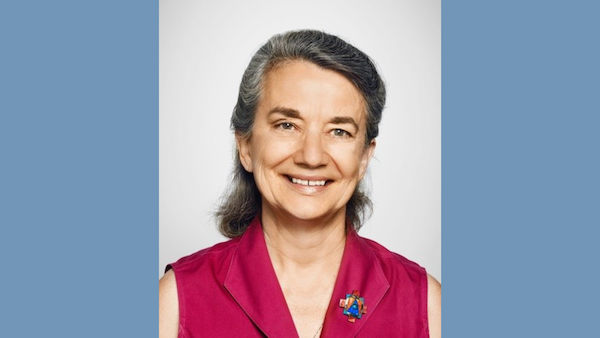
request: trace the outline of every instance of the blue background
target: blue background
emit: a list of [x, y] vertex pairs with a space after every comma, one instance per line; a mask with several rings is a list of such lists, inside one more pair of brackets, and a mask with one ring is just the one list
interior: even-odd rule
[[[158, 3], [145, 1], [108, 1], [85, 4], [71, 1], [36, 2], [0, 5], [1, 66], [0, 75], [0, 180], [0, 256], [2, 260], [0, 319], [3, 337], [140, 337], [157, 336], [158, 189]], [[443, 163], [443, 331], [445, 337], [572, 337], [597, 333], [598, 275], [599, 178], [599, 66], [598, 21], [599, 5], [590, 1], [506, 1], [483, 4], [479, 1], [443, 1]]]
[[442, 1], [442, 206], [443, 332], [445, 337], [580, 337], [597, 335], [599, 291], [596, 286], [600, 254], [597, 230], [600, 225], [599, 173], [600, 71], [598, 3], [590, 1], [493, 1]]
[[152, 337], [157, 335], [158, 321], [156, 265], [158, 257], [158, 3], [150, 1], [52, 1], [4, 2], [0, 6], [1, 61], [0, 82], [0, 135], [2, 182], [0, 186], [0, 256], [2, 260], [0, 315], [0, 337]]

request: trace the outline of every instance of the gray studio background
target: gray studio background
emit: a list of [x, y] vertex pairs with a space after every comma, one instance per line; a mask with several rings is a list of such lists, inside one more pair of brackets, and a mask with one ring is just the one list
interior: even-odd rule
[[199, 1], [174, 1], [160, 0], [159, 29], [159, 117], [159, 277], [163, 274], [165, 265], [183, 256], [225, 240], [218, 232], [211, 213], [229, 181], [234, 148], [233, 135], [229, 128], [229, 120], [243, 72], [254, 52], [272, 35], [289, 30], [305, 28], [319, 29], [340, 36], [366, 53], [376, 62], [388, 88], [387, 104], [384, 111], [375, 156], [371, 162], [368, 181], [374, 206], [374, 213], [359, 233], [418, 263], [441, 282], [441, 0], [379, 1]]

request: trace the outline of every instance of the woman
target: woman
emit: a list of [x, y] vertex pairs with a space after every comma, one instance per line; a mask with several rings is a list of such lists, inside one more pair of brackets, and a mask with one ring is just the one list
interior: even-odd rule
[[231, 121], [237, 144], [236, 166], [232, 186], [217, 213], [221, 232], [233, 239], [183, 258], [171, 265], [159, 284], [160, 310], [160, 337], [319, 337], [441, 337], [440, 284], [415, 263], [357, 235], [364, 211], [371, 203], [359, 187], [375, 148], [379, 122], [385, 101], [385, 87], [373, 64], [365, 54], [337, 37], [317, 31], [296, 31], [274, 36], [254, 56], [244, 74]]

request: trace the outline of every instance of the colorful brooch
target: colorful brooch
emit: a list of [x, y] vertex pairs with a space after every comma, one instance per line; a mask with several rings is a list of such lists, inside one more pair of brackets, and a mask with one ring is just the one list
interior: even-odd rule
[[357, 318], [360, 319], [362, 315], [366, 313], [367, 307], [364, 303], [364, 298], [360, 297], [359, 291], [355, 290], [350, 294], [346, 294], [346, 299], [340, 299], [339, 306], [343, 308], [343, 314], [348, 316], [348, 321], [354, 323]]

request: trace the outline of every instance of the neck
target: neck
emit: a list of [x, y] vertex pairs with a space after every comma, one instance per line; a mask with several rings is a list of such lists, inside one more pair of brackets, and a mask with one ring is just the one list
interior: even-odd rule
[[308, 268], [323, 264], [328, 265], [341, 259], [345, 245], [346, 234], [345, 217], [345, 212], [326, 220], [316, 221], [295, 220], [287, 217], [278, 217], [268, 212], [263, 211], [262, 216], [263, 231], [271, 259], [276, 268]]
[[269, 212], [263, 208], [262, 221], [264, 235], [269, 255], [295, 325], [300, 337], [311, 337], [319, 332], [332, 296], [333, 290], [344, 251], [346, 238], [345, 219], [345, 210], [330, 217], [325, 221], [309, 221], [296, 219]]

